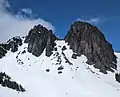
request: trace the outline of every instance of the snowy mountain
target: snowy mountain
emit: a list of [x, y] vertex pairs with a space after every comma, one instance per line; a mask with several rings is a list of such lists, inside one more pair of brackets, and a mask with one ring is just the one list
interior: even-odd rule
[[120, 77], [119, 73], [120, 67], [120, 53], [114, 53], [112, 46], [109, 42], [107, 42], [103, 34], [99, 30], [98, 28], [91, 25], [87, 23], [78, 21], [78, 22], [73, 23], [64, 40], [59, 39], [53, 34], [51, 30], [47, 30], [46, 28], [40, 25], [34, 27], [29, 31], [28, 35], [22, 38], [18, 37], [11, 38], [10, 40], [3, 44], [0, 44], [0, 83], [0, 97], [120, 97]]

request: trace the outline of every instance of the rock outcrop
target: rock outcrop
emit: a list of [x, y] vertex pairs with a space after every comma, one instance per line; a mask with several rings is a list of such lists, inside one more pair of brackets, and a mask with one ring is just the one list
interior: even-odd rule
[[14, 52], [18, 51], [18, 47], [22, 45], [22, 39], [18, 36], [16, 37], [14, 37], [8, 40], [7, 43], [11, 49], [12, 52]]
[[49, 30], [41, 25], [36, 25], [38, 26], [34, 26], [34, 28], [30, 30], [27, 36], [26, 35], [25, 43], [28, 43], [28, 52], [33, 54], [33, 55], [37, 56], [37, 57], [41, 55], [44, 50], [45, 48], [46, 50], [46, 56], [48, 56], [49, 57], [52, 53], [53, 48], [56, 44], [55, 45], [55, 41], [57, 38], [54, 34], [53, 35], [51, 30]]
[[19, 92], [25, 92], [26, 91], [21, 85], [16, 82], [11, 80], [11, 76], [10, 78], [4, 71], [4, 73], [0, 72], [0, 85], [4, 87], [8, 87], [7, 88], [15, 90]]
[[82, 54], [86, 56], [88, 60], [87, 63], [91, 65], [94, 65], [94, 67], [100, 69], [100, 71], [106, 74], [108, 70], [109, 71], [114, 72], [114, 69], [118, 68], [117, 67], [116, 62], [117, 64], [116, 57], [114, 54], [114, 50], [113, 52], [112, 46], [105, 38], [103, 34], [101, 32], [96, 26], [92, 26], [91, 24], [85, 22], [77, 21], [78, 22], [74, 22], [71, 26], [71, 27], [68, 32], [66, 36], [65, 37], [65, 41], [69, 44], [71, 49], [72, 49], [74, 53], [77, 53], [77, 56], [81, 56]]
[[[5, 47], [9, 45], [5, 44], [0, 44], [0, 58], [4, 57], [7, 52], [6, 48]], [[9, 49], [9, 48], [8, 47], [8, 49]]]
[[17, 48], [22, 45], [22, 39], [19, 37], [14, 37], [10, 39], [5, 43], [0, 44], [0, 58], [4, 57], [8, 50], [11, 50], [11, 52], [15, 52], [19, 49]]
[[120, 74], [116, 73], [115, 76], [116, 81], [120, 83]]

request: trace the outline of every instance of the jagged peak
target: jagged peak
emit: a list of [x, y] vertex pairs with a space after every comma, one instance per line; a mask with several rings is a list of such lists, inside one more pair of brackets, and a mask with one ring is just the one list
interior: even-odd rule
[[33, 29], [31, 29], [26, 37], [25, 42], [26, 43], [28, 43], [28, 52], [31, 53], [36, 56], [40, 56], [46, 47], [46, 56], [50, 56], [52, 53], [53, 47], [55, 46], [55, 42], [54, 41], [58, 39], [53, 33], [52, 30], [48, 30], [47, 28], [42, 26], [42, 25], [39, 24], [39, 25], [33, 27]]
[[36, 25], [28, 32], [33, 31], [36, 33], [38, 32], [39, 33], [45, 33], [48, 32], [46, 33], [50, 32], [53, 33], [53, 31], [48, 29], [42, 25], [40, 24]]
[[88, 59], [87, 63], [89, 64], [93, 64], [96, 68], [100, 69], [101, 72], [106, 73], [107, 73], [107, 70], [112, 72], [115, 71], [110, 68], [112, 68], [116, 69], [117, 66], [116, 65], [117, 62], [116, 57], [114, 54], [114, 51], [111, 44], [106, 40], [104, 35], [97, 27], [90, 24], [86, 22], [77, 21], [75, 22], [71, 25], [71, 27], [68, 32], [64, 39], [65, 39], [65, 40], [70, 46], [70, 47], [73, 51], [74, 52], [78, 54], [78, 56], [82, 55], [83, 53]]
[[99, 34], [99, 32], [101, 36], [104, 37], [105, 37], [103, 33], [98, 29], [98, 27], [91, 24], [87, 22], [81, 21], [76, 21], [72, 23], [71, 28], [75, 28], [80, 27], [78, 28], [85, 27], [87, 29], [91, 30], [93, 34], [94, 33]]

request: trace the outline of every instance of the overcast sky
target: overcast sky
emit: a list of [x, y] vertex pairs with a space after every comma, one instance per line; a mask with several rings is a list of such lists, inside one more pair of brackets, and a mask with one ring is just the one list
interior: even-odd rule
[[72, 22], [79, 20], [86, 21], [95, 25], [99, 28], [106, 37], [109, 42], [112, 43], [115, 50], [119, 50], [120, 51], [120, 25], [120, 10], [119, 12], [120, 6], [120, 1], [118, 0], [58, 0], [60, 1], [56, 0], [0, 0], [0, 41], [2, 42], [8, 40], [8, 38], [15, 36], [22, 36], [26, 35], [31, 28], [36, 24], [42, 24], [48, 28], [53, 30], [57, 36], [58, 36], [63, 39], [68, 30]]

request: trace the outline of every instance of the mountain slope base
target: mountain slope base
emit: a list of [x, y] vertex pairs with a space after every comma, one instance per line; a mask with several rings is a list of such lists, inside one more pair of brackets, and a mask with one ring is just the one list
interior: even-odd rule
[[[120, 95], [120, 85], [115, 79], [115, 74], [111, 72], [108, 71], [108, 74], [104, 74], [99, 72], [99, 70], [94, 68], [94, 67], [87, 64], [87, 58], [83, 55], [82, 54], [79, 58], [77, 55], [77, 59], [73, 59], [72, 56], [74, 54], [72, 50], [69, 49], [69, 47], [65, 41], [56, 41], [57, 46], [53, 47], [57, 49], [53, 50], [53, 54], [49, 57], [48, 58], [45, 54], [45, 49], [44, 52], [38, 57], [36, 57], [27, 51], [28, 44], [23, 43], [23, 45], [19, 47], [17, 52], [13, 53], [9, 50], [6, 56], [1, 59], [0, 60], [0, 71], [5, 73], [10, 76], [14, 80], [25, 88], [26, 92], [22, 93], [17, 92], [6, 87], [4, 87], [0, 86], [0, 97], [119, 97]], [[64, 45], [67, 49], [63, 50], [62, 49]], [[61, 65], [63, 68], [58, 70], [58, 69]], [[120, 54], [115, 54], [119, 57], [120, 55]], [[49, 69], [48, 73], [46, 70], [48, 70]], [[118, 61], [120, 60], [118, 57]], [[21, 52], [26, 51], [23, 53]], [[116, 64], [119, 65], [120, 63]]]

